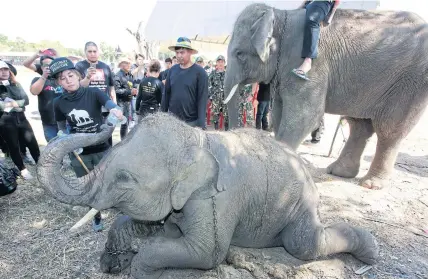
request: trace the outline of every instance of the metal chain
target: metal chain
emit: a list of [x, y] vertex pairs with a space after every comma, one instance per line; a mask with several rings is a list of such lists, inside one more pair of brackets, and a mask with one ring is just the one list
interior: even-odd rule
[[[132, 252], [136, 255], [136, 251], [130, 250], [112, 250], [107, 247], [107, 245], [106, 244], [105, 249], [106, 253], [111, 256], [115, 256], [127, 254], [127, 253]], [[123, 271], [121, 262], [120, 261], [119, 257], [114, 257], [114, 265], [110, 267], [113, 268], [118, 268], [118, 270]]]
[[214, 263], [216, 264], [219, 258], [219, 253], [220, 247], [219, 249], [218, 232], [217, 216], [216, 205], [216, 199], [214, 195], [212, 198], [213, 213], [214, 227], [215, 246], [214, 251]]
[[[273, 110], [273, 104], [275, 100], [275, 96], [277, 92], [279, 89], [279, 79], [278, 77], [279, 73], [279, 69], [281, 53], [282, 48], [283, 38], [285, 30], [285, 28], [283, 31], [281, 27], [279, 30], [280, 36], [278, 52], [278, 56], [277, 60], [276, 67], [273, 79], [273, 84], [272, 88], [273, 93], [271, 96], [272, 100], [271, 104]], [[283, 26], [285, 27], [286, 23], [287, 17], [285, 16], [284, 20], [283, 18], [284, 24]]]
[[132, 250], [113, 250], [109, 248], [106, 246], [105, 245], [105, 250], [107, 254], [112, 255], [117, 255], [126, 254], [130, 252], [136, 252]]

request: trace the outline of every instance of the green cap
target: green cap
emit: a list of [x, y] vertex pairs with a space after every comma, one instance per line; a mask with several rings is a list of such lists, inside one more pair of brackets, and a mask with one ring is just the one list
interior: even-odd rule
[[219, 55], [216, 60], [217, 61], [221, 60], [225, 61], [225, 57], [223, 55]]
[[202, 56], [201, 58], [200, 56], [196, 58], [195, 62], [197, 63], [204, 62]]

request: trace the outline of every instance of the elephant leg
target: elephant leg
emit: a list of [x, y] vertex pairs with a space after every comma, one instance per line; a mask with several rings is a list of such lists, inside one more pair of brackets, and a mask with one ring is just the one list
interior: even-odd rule
[[383, 136], [378, 134], [378, 138], [375, 155], [368, 172], [360, 181], [360, 185], [366, 188], [373, 189], [382, 189], [385, 185], [390, 177], [395, 163], [398, 152], [399, 146], [402, 139], [401, 138], [395, 139], [387, 139]]
[[147, 238], [141, 247], [138, 254], [133, 258], [131, 268], [131, 275], [135, 278], [159, 278], [165, 269], [186, 269], [190, 273], [194, 272], [194, 269], [205, 270], [212, 269], [225, 259], [233, 233], [234, 228], [230, 223], [225, 223], [224, 219], [218, 223], [208, 216], [213, 216], [212, 204], [205, 204], [199, 201], [194, 201], [198, 205], [183, 214], [183, 218], [178, 218], [177, 223], [183, 233], [182, 237], [173, 239], [160, 236]]
[[108, 234], [108, 238], [103, 252], [100, 259], [100, 266], [103, 273], [119, 273], [131, 265], [132, 260], [136, 253], [131, 248], [132, 239], [135, 237], [147, 237], [163, 233], [163, 225], [159, 223], [145, 223], [136, 221], [127, 216], [121, 216], [115, 220]]
[[326, 256], [338, 253], [350, 253], [358, 259], [368, 264], [374, 264], [378, 256], [379, 251], [377, 242], [373, 235], [367, 231], [359, 228], [353, 227], [345, 223], [337, 224], [325, 227], [321, 224], [315, 210], [308, 210], [297, 220], [288, 225], [281, 234], [283, 244], [287, 252], [299, 259], [304, 260], [313, 260], [322, 256]]
[[361, 157], [367, 142], [374, 132], [374, 128], [370, 119], [364, 119], [346, 118], [350, 126], [350, 135], [339, 157], [335, 162], [328, 166], [327, 173], [342, 177], [349, 178], [353, 178], [358, 174], [359, 170]]

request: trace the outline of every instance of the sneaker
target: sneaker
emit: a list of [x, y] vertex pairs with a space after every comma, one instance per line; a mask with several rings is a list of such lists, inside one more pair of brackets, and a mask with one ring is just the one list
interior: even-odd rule
[[33, 177], [30, 172], [26, 169], [25, 169], [21, 171], [21, 175], [24, 179], [25, 180], [29, 180], [33, 179]]
[[97, 218], [94, 218], [93, 221], [92, 225], [93, 229], [95, 232], [99, 232], [103, 230], [104, 227], [103, 226], [102, 220]]

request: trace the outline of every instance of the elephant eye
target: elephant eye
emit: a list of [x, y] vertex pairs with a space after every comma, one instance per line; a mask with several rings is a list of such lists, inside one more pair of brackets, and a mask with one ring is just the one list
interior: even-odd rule
[[132, 175], [132, 174], [124, 170], [121, 170], [116, 173], [116, 181], [119, 182], [129, 182], [133, 180], [135, 180]]
[[239, 60], [243, 61], [241, 60], [244, 60], [244, 55], [242, 51], [238, 51], [236, 52], [236, 56]]

